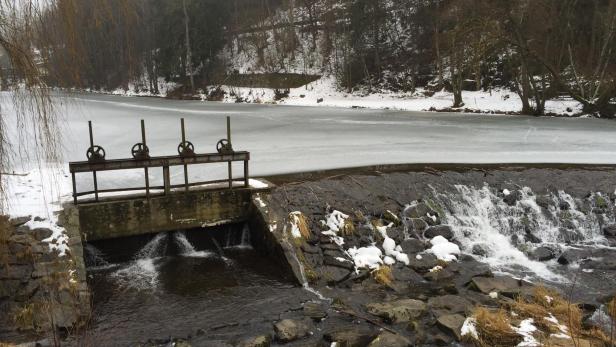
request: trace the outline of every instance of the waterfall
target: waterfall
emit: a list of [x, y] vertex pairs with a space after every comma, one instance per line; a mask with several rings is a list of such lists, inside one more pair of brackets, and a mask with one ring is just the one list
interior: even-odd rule
[[151, 259], [151, 258], [164, 256], [166, 254], [167, 248], [168, 234], [163, 232], [158, 234], [137, 252], [134, 258], [135, 260], [144, 259]]
[[547, 280], [563, 280], [551, 270], [548, 263], [531, 260], [527, 255], [535, 246], [544, 245], [561, 250], [572, 244], [605, 244], [606, 240], [601, 231], [603, 225], [614, 222], [613, 206], [604, 209], [605, 213], [596, 213], [597, 202], [608, 203], [609, 199], [605, 199], [598, 193], [594, 193], [585, 199], [577, 199], [562, 191], [538, 198], [529, 187], [520, 189], [521, 197], [514, 206], [510, 206], [503, 201], [503, 196], [495, 189], [486, 184], [481, 189], [457, 184], [453, 193], [440, 193], [433, 189], [433, 196], [442, 211], [445, 223], [451, 226], [462, 249], [467, 253], [478, 253], [473, 251], [477, 247], [483, 249], [480, 257], [498, 271], [518, 273], [531, 273]]
[[137, 252], [131, 263], [126, 267], [118, 270], [110, 275], [117, 280], [119, 284], [128, 287], [140, 289], [149, 289], [156, 286], [158, 282], [158, 271], [156, 267], [156, 260], [164, 256], [167, 251], [168, 234], [163, 232], [158, 234]]
[[92, 268], [105, 268], [111, 265], [104, 257], [104, 253], [94, 246], [90, 244], [86, 244], [84, 248], [84, 260], [87, 267]]
[[215, 253], [208, 251], [197, 251], [194, 247], [189, 241], [186, 237], [185, 233], [182, 231], [178, 231], [173, 234], [174, 241], [178, 247], [181, 256], [190, 257], [210, 257], [215, 255]]
[[238, 241], [237, 232], [231, 231], [227, 232], [227, 237], [226, 244], [224, 248], [243, 249], [251, 249], [252, 247], [250, 236], [250, 229], [248, 224], [244, 224], [239, 238], [239, 244]]

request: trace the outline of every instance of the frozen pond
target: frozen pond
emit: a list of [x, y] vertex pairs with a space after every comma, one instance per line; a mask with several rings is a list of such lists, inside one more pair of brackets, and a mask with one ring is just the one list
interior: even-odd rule
[[[145, 119], [148, 145], [152, 156], [176, 154], [180, 138], [180, 117], [186, 118], [187, 139], [195, 144], [196, 153], [214, 152], [216, 142], [225, 136], [225, 116], [232, 116], [232, 138], [234, 149], [251, 151], [250, 172], [255, 176], [382, 164], [419, 163], [563, 163], [616, 164], [616, 121], [593, 119], [453, 114], [380, 110], [247, 104], [227, 104], [214, 102], [186, 101], [91, 94], [84, 94], [61, 99], [64, 161], [84, 160], [88, 142], [87, 120], [93, 120], [95, 143], [105, 148], [108, 159], [130, 157], [130, 148], [140, 140], [140, 119]], [[99, 183], [102, 188], [119, 185], [126, 186], [143, 185], [143, 171], [100, 174]], [[190, 171], [191, 178], [223, 178], [227, 168], [223, 165]], [[60, 196], [70, 192], [70, 181], [61, 179]], [[89, 176], [79, 180], [79, 189], [85, 189], [92, 184]], [[162, 173], [152, 170], [152, 185], [161, 180]], [[172, 172], [172, 181], [184, 179], [180, 169]], [[7, 122], [11, 122], [10, 108], [4, 107]], [[241, 173], [239, 165], [234, 172]]]

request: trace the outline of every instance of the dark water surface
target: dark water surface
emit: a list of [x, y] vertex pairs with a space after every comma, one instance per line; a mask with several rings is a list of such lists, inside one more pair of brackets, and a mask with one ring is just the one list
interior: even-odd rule
[[308, 294], [292, 282], [291, 278], [281, 270], [280, 266], [268, 258], [258, 254], [250, 247], [245, 245], [228, 246], [223, 249], [224, 256], [220, 256], [215, 250], [183, 249], [184, 254], [173, 255], [172, 247], [183, 234], [171, 233], [158, 235], [137, 253], [145, 257], [143, 250], [147, 248], [154, 254], [162, 255], [89, 268], [89, 283], [93, 292], [93, 315], [90, 327], [82, 342], [98, 346], [127, 346], [150, 340], [166, 340], [172, 337], [193, 338], [192, 343], [203, 341], [239, 339], [244, 336], [252, 336], [271, 331], [271, 322], [277, 319], [278, 315], [292, 307], [301, 307], [301, 302], [308, 299]]

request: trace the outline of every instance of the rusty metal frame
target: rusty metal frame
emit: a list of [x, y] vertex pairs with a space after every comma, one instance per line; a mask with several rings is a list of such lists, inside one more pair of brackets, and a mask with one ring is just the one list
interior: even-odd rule
[[[238, 181], [243, 183], [242, 187], [249, 187], [249, 170], [248, 163], [250, 159], [250, 153], [245, 151], [235, 151], [227, 153], [213, 153], [185, 155], [164, 156], [141, 158], [133, 158], [106, 160], [107, 159], [70, 162], [69, 169], [72, 179], [74, 204], [78, 204], [78, 197], [94, 194], [94, 201], [99, 201], [99, 193], [126, 192], [141, 190], [145, 190], [147, 199], [151, 194], [151, 190], [162, 190], [166, 196], [170, 194], [172, 189], [181, 188], [187, 193], [190, 187], [228, 182], [228, 188], [232, 190], [234, 181]], [[145, 187], [139, 187], [104, 189], [99, 189], [96, 173], [100, 171], [129, 170], [131, 169], [144, 169], [145, 177]], [[228, 163], [228, 177], [224, 179], [196, 182], [188, 182], [188, 165], [216, 163], [224, 163]], [[76, 173], [93, 173], [94, 190], [90, 191], [78, 192], [76, 186]], [[163, 168], [163, 186], [149, 186], [149, 168]], [[184, 173], [184, 184], [171, 185], [169, 168], [173, 166], [182, 166]], [[243, 162], [244, 168], [243, 178], [233, 180], [232, 174], [232, 162]], [[146, 144], [145, 127], [143, 120], [141, 120], [141, 131], [142, 143]], [[230, 118], [227, 116], [227, 141], [231, 144]], [[181, 122], [182, 144], [186, 141], [184, 126], [184, 121], [182, 117]], [[94, 146], [91, 121], [89, 122], [90, 142], [91, 148]]]

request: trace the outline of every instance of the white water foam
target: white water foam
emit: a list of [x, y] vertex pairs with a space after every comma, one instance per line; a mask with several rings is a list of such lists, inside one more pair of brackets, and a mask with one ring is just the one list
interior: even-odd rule
[[119, 284], [127, 287], [139, 289], [150, 289], [154, 287], [158, 284], [158, 271], [156, 265], [156, 261], [163, 257], [166, 252], [168, 236], [168, 233], [159, 233], [136, 253], [133, 261], [126, 267], [119, 269], [110, 275], [117, 280]]
[[[531, 260], [525, 252], [535, 246], [526, 242], [524, 238], [528, 230], [543, 243], [559, 248], [567, 248], [563, 243], [567, 233], [563, 232], [563, 228], [570, 230], [574, 235], [575, 242], [600, 245], [607, 242], [601, 233], [601, 226], [609, 218], [613, 223], [613, 216], [598, 215], [594, 213], [584, 213], [580, 210], [582, 202], [561, 191], [549, 196], [547, 209], [538, 206], [536, 196], [528, 187], [521, 189], [522, 197], [515, 206], [508, 206], [498, 194], [486, 184], [481, 188], [456, 185], [456, 193], [445, 194], [434, 191], [434, 197], [445, 211], [444, 219], [452, 228], [464, 252], [471, 253], [474, 245], [481, 245], [487, 253], [481, 260], [487, 262], [497, 271], [516, 274], [529, 272], [542, 279], [552, 281], [566, 281], [566, 279], [551, 270], [548, 263]], [[558, 208], [564, 202], [570, 205], [568, 209]], [[592, 195], [589, 201], [595, 201]]]
[[179, 249], [180, 255], [185, 257], [200, 258], [213, 257], [217, 255], [214, 252], [206, 251], [197, 251], [194, 247], [188, 240], [184, 232], [182, 231], [178, 231], [173, 234], [173, 238]]

